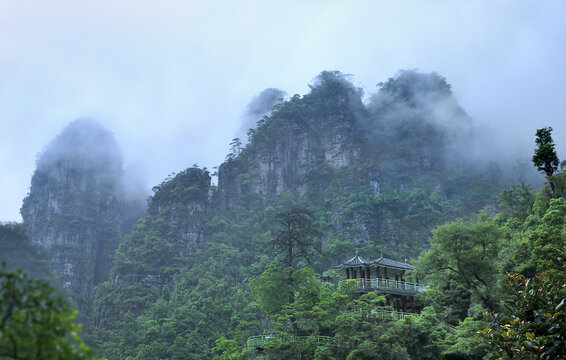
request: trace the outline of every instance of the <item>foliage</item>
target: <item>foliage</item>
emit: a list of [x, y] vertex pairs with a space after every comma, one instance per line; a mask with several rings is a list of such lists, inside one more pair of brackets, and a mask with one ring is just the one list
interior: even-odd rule
[[390, 338], [390, 341], [394, 341], [404, 347], [410, 359], [439, 359], [446, 348], [445, 340], [447, 336], [448, 331], [438, 317], [433, 308], [429, 307], [425, 307], [419, 316], [409, 316], [392, 324], [388, 330], [387, 336]]
[[529, 185], [523, 184], [511, 186], [510, 188], [504, 190], [498, 195], [499, 205], [502, 213], [498, 216], [503, 220], [514, 218], [519, 223], [523, 223], [532, 212], [532, 208], [535, 200], [535, 194]]
[[486, 353], [482, 340], [477, 337], [477, 332], [489, 325], [489, 322], [484, 319], [476, 319], [469, 317], [467, 317], [454, 328], [448, 328], [448, 336], [445, 342], [450, 345], [444, 352], [446, 358], [464, 359], [473, 360], [482, 360]]
[[292, 268], [288, 266], [284, 266], [280, 261], [274, 261], [268, 265], [265, 271], [258, 277], [252, 280], [250, 284], [252, 291], [252, 293], [257, 300], [262, 310], [268, 314], [275, 314], [281, 311], [283, 305], [287, 304], [292, 296], [294, 297], [294, 290], [287, 285], [288, 280], [292, 275]]
[[506, 304], [505, 313], [491, 313], [495, 325], [481, 331], [486, 340], [490, 354], [487, 359], [566, 359], [566, 247], [557, 260], [560, 265], [546, 270], [529, 279], [519, 274], [510, 275], [508, 285], [513, 291], [513, 295]]
[[433, 286], [443, 286], [447, 276], [452, 275], [455, 282], [461, 284], [473, 294], [478, 297], [486, 308], [494, 312], [497, 308], [496, 293], [497, 283], [494, 279], [494, 274], [498, 274], [497, 263], [498, 256], [502, 243], [502, 231], [490, 220], [480, 219], [468, 222], [459, 220], [443, 225], [433, 231], [433, 236], [430, 242], [431, 247], [419, 257], [418, 264], [419, 272], [435, 282]]
[[532, 251], [532, 262], [537, 265], [537, 270], [541, 271], [544, 267], [545, 262], [553, 259], [558, 251], [566, 246], [566, 198], [561, 197], [556, 199], [551, 199], [547, 210], [539, 223], [530, 234], [529, 239]]
[[210, 185], [210, 176], [206, 168], [200, 169], [196, 164], [191, 167], [177, 174], [172, 174], [161, 183], [152, 189], [154, 193], [149, 202], [149, 212], [155, 212], [158, 206], [170, 205], [173, 203], [186, 203], [192, 201], [196, 201], [203, 202], [207, 200], [208, 196], [208, 192]]
[[90, 348], [84, 344], [80, 337], [81, 325], [73, 321], [77, 314], [62, 297], [53, 295], [54, 290], [43, 280], [28, 279], [27, 275], [19, 270], [14, 272], [7, 271], [3, 262], [0, 277], [0, 358], [21, 359], [88, 359], [95, 358]]
[[316, 241], [323, 234], [313, 225], [313, 212], [306, 209], [294, 208], [287, 212], [276, 215], [280, 220], [280, 229], [271, 245], [275, 248], [275, 254], [284, 254], [284, 262], [287, 266], [294, 267], [298, 261], [302, 259], [309, 262], [313, 251], [321, 247]]
[[554, 147], [554, 143], [551, 135], [552, 131], [552, 127], [545, 127], [536, 131], [536, 138], [535, 142], [537, 145], [535, 152], [532, 158], [532, 161], [539, 171], [544, 172], [548, 178], [552, 177], [553, 173], [558, 169], [559, 161]]

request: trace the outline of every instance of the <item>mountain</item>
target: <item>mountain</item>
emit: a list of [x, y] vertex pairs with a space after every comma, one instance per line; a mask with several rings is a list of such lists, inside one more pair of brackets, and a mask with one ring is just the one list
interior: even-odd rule
[[112, 264], [112, 258], [122, 235], [122, 218], [124, 207], [124, 192], [122, 178], [122, 156], [112, 134], [94, 121], [85, 119], [72, 122], [51, 142], [37, 160], [37, 166], [32, 178], [29, 194], [24, 200], [21, 212], [25, 227], [33, 243], [38, 245], [46, 252], [55, 273], [81, 311], [88, 309], [92, 301], [95, 285], [106, 279]]
[[473, 138], [472, 121], [456, 101], [448, 84], [440, 75], [403, 71], [379, 86], [379, 90], [364, 104], [361, 90], [352, 85], [348, 77], [336, 71], [324, 71], [315, 79], [308, 95], [296, 95], [275, 105], [269, 114], [258, 120], [256, 127], [249, 130], [246, 146], [236, 138], [226, 159], [218, 168], [218, 186], [212, 186], [209, 171], [195, 166], [173, 175], [154, 188], [147, 212], [124, 238], [117, 250], [110, 277], [96, 288], [93, 329], [98, 349], [108, 358], [144, 357], [211, 358], [215, 339], [247, 321], [252, 328], [262, 318], [246, 282], [260, 274], [276, 255], [270, 244], [279, 231], [278, 214], [297, 208], [308, 208], [312, 214], [315, 226], [324, 233], [309, 261], [315, 271], [321, 273], [357, 250], [372, 258], [383, 254], [401, 260], [418, 255], [426, 246], [432, 228], [446, 221], [471, 214], [493, 201], [499, 185], [482, 174], [483, 164], [477, 164], [467, 157]]
[[[397, 251], [412, 241], [418, 241], [414, 236], [426, 236], [427, 220], [421, 218], [424, 228], [418, 229], [415, 224], [404, 226], [413, 215], [410, 211], [423, 212], [408, 207], [429, 206], [434, 213], [447, 206], [455, 213], [481, 207], [490, 196], [490, 186], [465, 153], [470, 151], [473, 132], [471, 120], [457, 102], [444, 78], [435, 73], [425, 74], [403, 70], [395, 77], [379, 85], [379, 91], [371, 97], [367, 106], [362, 103], [362, 91], [351, 84], [346, 76], [338, 72], [324, 71], [316, 78], [309, 94], [302, 96], [297, 95], [273, 108], [271, 115], [258, 121], [257, 128], [249, 130], [249, 142], [245, 148], [233, 150], [218, 170], [218, 196], [223, 207], [262, 207], [286, 191], [319, 206], [326, 203], [337, 232], [357, 244], [367, 241], [386, 245], [390, 250]], [[351, 203], [356, 196], [365, 198], [369, 203], [356, 205], [354, 210]], [[470, 187], [470, 192], [461, 191], [460, 186], [465, 183]], [[421, 240], [412, 251], [419, 251], [423, 244]]]

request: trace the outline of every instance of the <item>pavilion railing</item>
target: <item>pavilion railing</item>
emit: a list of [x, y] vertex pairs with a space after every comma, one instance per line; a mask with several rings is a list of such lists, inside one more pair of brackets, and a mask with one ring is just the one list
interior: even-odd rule
[[283, 343], [298, 342], [313, 342], [318, 345], [326, 345], [339, 347], [344, 346], [348, 346], [349, 342], [341, 341], [333, 337], [317, 335], [305, 336], [293, 336], [277, 334], [268, 334], [266, 335], [250, 336], [247, 340], [247, 346], [250, 347], [261, 348], [268, 341]]
[[425, 290], [425, 286], [421, 284], [402, 281], [389, 279], [377, 278], [361, 278], [357, 279], [353, 279], [345, 280], [340, 281], [341, 283], [347, 281], [357, 281], [357, 286], [356, 291], [365, 291], [380, 290], [386, 292], [398, 293], [403, 294], [410, 294], [423, 293]]
[[[340, 347], [348, 347], [352, 346], [352, 342], [345, 339], [338, 339], [333, 337], [317, 335], [305, 336], [294, 336], [287, 334], [266, 334], [264, 335], [250, 336], [247, 340], [247, 346], [257, 348], [257, 349], [264, 348], [264, 346], [268, 341], [272, 343], [292, 343], [313, 344]], [[372, 308], [374, 309], [366, 310], [360, 309], [346, 311], [351, 314], [358, 314], [378, 320], [385, 321], [394, 321], [402, 319], [408, 316], [420, 316], [420, 314], [395, 311], [393, 310], [378, 308]]]
[[375, 308], [368, 311], [365, 311], [361, 309], [348, 311], [348, 313], [355, 314], [363, 314], [368, 317], [384, 321], [396, 321], [404, 318], [408, 316], [420, 316], [420, 314], [416, 313], [401, 312], [399, 311], [385, 309]]

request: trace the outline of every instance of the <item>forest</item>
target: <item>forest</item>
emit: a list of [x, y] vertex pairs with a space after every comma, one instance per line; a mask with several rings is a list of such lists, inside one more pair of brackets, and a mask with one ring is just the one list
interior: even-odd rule
[[[277, 88], [265, 93], [269, 109], [247, 133], [248, 139], [234, 139], [224, 162], [212, 170], [196, 165], [166, 177], [145, 200], [126, 190], [120, 151], [110, 132], [93, 121], [77, 120], [63, 130], [40, 156], [21, 210], [23, 222], [0, 224], [0, 359], [449, 359], [566, 359], [566, 162], [559, 163], [551, 127], [533, 129], [531, 170], [473, 155], [478, 147], [473, 121], [457, 102], [447, 81], [440, 74], [401, 70], [368, 96], [339, 71], [322, 71], [309, 86], [311, 92], [282, 99]], [[423, 284], [425, 290], [414, 295], [414, 311], [398, 311], [385, 291], [359, 291], [357, 280], [341, 278], [336, 267], [358, 254], [364, 259], [385, 258], [408, 265], [402, 281]]]

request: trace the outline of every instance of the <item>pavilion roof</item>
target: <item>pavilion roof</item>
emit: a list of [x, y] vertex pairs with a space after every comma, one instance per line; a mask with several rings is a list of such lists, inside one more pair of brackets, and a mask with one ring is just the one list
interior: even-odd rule
[[401, 262], [386, 258], [382, 257], [372, 260], [365, 260], [357, 254], [354, 257], [348, 260], [341, 264], [337, 265], [332, 268], [337, 269], [366, 266], [377, 266], [395, 269], [406, 270], [411, 270], [415, 267], [405, 262]]
[[405, 262], [401, 262], [386, 258], [383, 257], [379, 257], [381, 258], [372, 261], [372, 264], [377, 264], [384, 267], [399, 269], [406, 270], [413, 270], [414, 266]]

